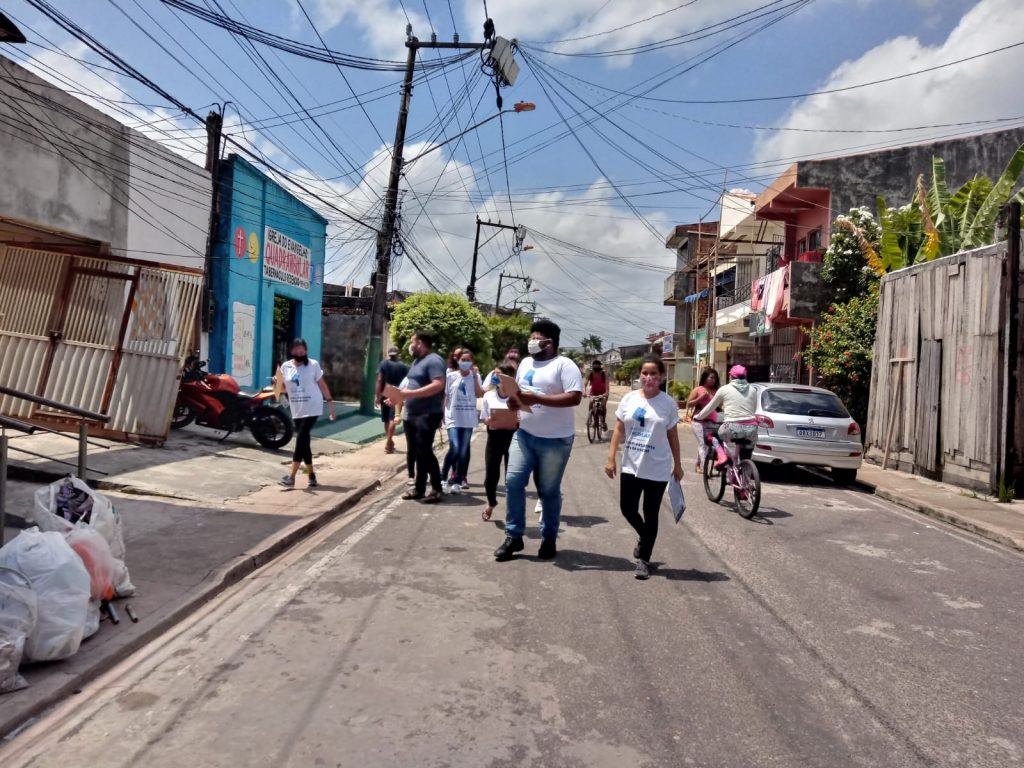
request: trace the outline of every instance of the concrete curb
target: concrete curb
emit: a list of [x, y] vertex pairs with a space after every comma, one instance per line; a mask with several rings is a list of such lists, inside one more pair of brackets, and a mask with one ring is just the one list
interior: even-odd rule
[[254, 551], [237, 557], [222, 566], [189, 593], [183, 602], [166, 615], [156, 621], [145, 631], [108, 656], [101, 658], [46, 697], [34, 702], [22, 710], [0, 719], [0, 750], [4, 740], [10, 739], [23, 727], [59, 702], [80, 691], [82, 687], [128, 657], [147, 644], [170, 630], [200, 607], [230, 587], [276, 558], [338, 517], [351, 510], [369, 495], [405, 469], [404, 460], [389, 473], [385, 473], [347, 495], [336, 504], [311, 518], [298, 521], [265, 539], [254, 547]]
[[973, 520], [958, 514], [950, 510], [919, 502], [884, 489], [879, 488], [873, 484], [862, 480], [857, 480], [853, 485], [859, 489], [902, 507], [969, 532], [976, 535], [1020, 552], [1024, 552], [1024, 542], [980, 524]]

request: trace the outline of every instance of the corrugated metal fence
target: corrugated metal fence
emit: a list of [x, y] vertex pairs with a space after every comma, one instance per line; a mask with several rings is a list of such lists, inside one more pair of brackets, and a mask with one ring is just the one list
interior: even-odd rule
[[[33, 249], [0, 246], [0, 383], [77, 407], [109, 414], [112, 420], [98, 433], [156, 443], [165, 439], [177, 390], [177, 377], [191, 337], [202, 285], [200, 273], [126, 261], [77, 256]], [[72, 426], [65, 415], [12, 398], [0, 398], [0, 413], [60, 426]]]

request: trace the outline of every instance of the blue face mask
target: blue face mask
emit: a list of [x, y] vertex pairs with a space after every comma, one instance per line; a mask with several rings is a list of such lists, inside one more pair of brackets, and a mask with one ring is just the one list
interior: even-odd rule
[[459, 368], [464, 371], [470, 371], [473, 365], [472, 361], [459, 361]]
[[498, 387], [500, 384], [500, 379], [498, 375], [494, 373], [491, 377], [491, 383], [494, 387]]

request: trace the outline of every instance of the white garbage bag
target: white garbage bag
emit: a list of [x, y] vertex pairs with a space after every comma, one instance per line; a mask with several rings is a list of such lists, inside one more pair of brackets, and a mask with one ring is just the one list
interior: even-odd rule
[[59, 532], [43, 532], [33, 528], [22, 532], [0, 550], [0, 566], [16, 570], [28, 578], [37, 599], [37, 622], [25, 646], [25, 658], [32, 661], [46, 661], [66, 658], [76, 654], [84, 635], [88, 614], [91, 589], [89, 574], [82, 561]]
[[136, 591], [125, 564], [125, 549], [122, 520], [109, 498], [91, 488], [84, 482], [73, 475], [68, 476], [36, 491], [32, 518], [41, 530], [66, 533], [76, 527], [89, 526], [97, 530], [108, 543], [111, 553], [118, 562], [114, 582], [115, 593], [121, 597], [133, 596]]
[[24, 678], [18, 672], [24, 653], [26, 642], [36, 626], [37, 616], [37, 604], [35, 594], [27, 577], [19, 572], [8, 568], [0, 568], [0, 694], [16, 691], [28, 686]]

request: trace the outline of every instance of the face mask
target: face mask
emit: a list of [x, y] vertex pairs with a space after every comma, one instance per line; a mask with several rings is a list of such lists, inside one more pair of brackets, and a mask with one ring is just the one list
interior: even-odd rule
[[499, 376], [495, 374], [491, 376], [491, 382], [492, 386], [497, 387], [500, 385], [500, 380]]
[[473, 366], [473, 361], [459, 361], [459, 368], [463, 371], [470, 371]]
[[301, 355], [293, 355], [294, 361], [300, 365], [306, 365], [308, 362], [308, 354], [303, 354]]
[[642, 386], [646, 388], [659, 388], [661, 383], [661, 379], [660, 375], [641, 375], [641, 380]]
[[410, 344], [408, 348], [409, 354], [414, 357], [416, 356], [416, 348], [414, 344]]
[[528, 352], [532, 355], [539, 354], [542, 350], [542, 345], [540, 341], [535, 339], [531, 339], [528, 343]]

